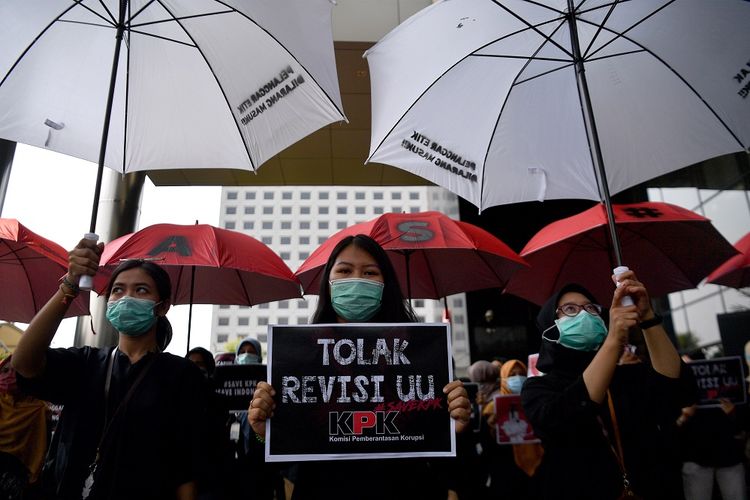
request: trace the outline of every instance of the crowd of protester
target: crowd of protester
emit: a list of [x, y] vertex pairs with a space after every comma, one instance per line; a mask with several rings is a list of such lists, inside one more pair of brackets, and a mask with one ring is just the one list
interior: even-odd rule
[[[541, 341], [535, 368], [518, 359], [479, 360], [470, 366], [467, 379], [452, 381], [443, 388], [456, 431], [457, 457], [435, 459], [417, 458], [267, 463], [264, 459], [265, 424], [273, 417], [276, 391], [269, 383], [259, 382], [246, 410], [228, 409], [214, 382], [217, 366], [263, 364], [264, 352], [256, 339], [243, 339], [233, 353], [214, 353], [197, 346], [181, 357], [164, 352], [172, 336], [168, 320], [170, 279], [160, 266], [147, 261], [125, 261], [113, 273], [107, 289], [107, 317], [119, 333], [117, 347], [52, 349], [49, 345], [76, 289], [77, 277], [95, 272], [103, 246], [84, 240], [71, 252], [69, 271], [56, 294], [32, 321], [14, 355], [0, 362], [0, 499], [121, 499], [329, 499], [344, 498], [435, 499], [630, 499], [747, 500], [746, 478], [748, 417], [746, 405], [722, 399], [718, 407], [698, 407], [696, 381], [653, 311], [647, 291], [631, 270], [619, 278], [608, 310], [587, 289], [572, 283], [561, 288], [542, 307], [537, 318]], [[346, 238], [334, 249], [324, 271], [317, 308], [310, 323], [388, 323], [417, 321], [402, 294], [394, 271], [381, 246], [362, 235]], [[55, 426], [50, 402], [64, 408]]]

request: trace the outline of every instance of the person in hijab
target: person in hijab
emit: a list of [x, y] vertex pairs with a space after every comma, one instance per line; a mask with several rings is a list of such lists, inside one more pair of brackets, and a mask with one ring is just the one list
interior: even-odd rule
[[[661, 319], [654, 312], [646, 289], [631, 270], [619, 276], [620, 282], [614, 292], [611, 311], [605, 310], [588, 290], [577, 284], [566, 284], [544, 304], [537, 318], [537, 325], [543, 333], [537, 367], [546, 375], [527, 380], [521, 393], [524, 410], [544, 448], [544, 456], [538, 472], [544, 498], [605, 500], [618, 498], [625, 492], [626, 480], [630, 489], [643, 498], [663, 499], [680, 497], [679, 474], [675, 477], [671, 465], [675, 444], [664, 430], [673, 424], [681, 408], [696, 401], [695, 382], [661, 325]], [[617, 365], [632, 329], [642, 329], [650, 363]], [[635, 305], [623, 305], [624, 296], [630, 296]], [[621, 453], [616, 434], [621, 436]]]
[[499, 373], [497, 367], [489, 361], [483, 360], [479, 360], [470, 365], [467, 371], [467, 375], [471, 381], [478, 384], [477, 399], [477, 403], [483, 406], [492, 401], [495, 393], [499, 393], [500, 388], [499, 383]]

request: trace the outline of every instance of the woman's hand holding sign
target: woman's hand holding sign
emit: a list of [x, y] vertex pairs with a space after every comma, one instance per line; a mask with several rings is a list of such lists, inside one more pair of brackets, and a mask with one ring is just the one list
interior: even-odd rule
[[461, 433], [468, 425], [471, 413], [471, 407], [467, 392], [460, 380], [454, 380], [448, 384], [443, 388], [443, 392], [447, 395], [448, 409], [450, 415], [456, 422], [456, 432]]
[[276, 393], [272, 386], [266, 382], [260, 381], [256, 388], [248, 410], [248, 420], [254, 432], [263, 439], [265, 438], [266, 420], [272, 417], [275, 404], [273, 397]]

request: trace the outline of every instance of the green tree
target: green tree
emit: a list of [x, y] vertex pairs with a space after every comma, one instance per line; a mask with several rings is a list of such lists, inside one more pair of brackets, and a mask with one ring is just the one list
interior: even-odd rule
[[685, 332], [676, 334], [676, 341], [677, 339], [678, 349], [682, 352], [687, 352], [695, 350], [699, 347], [699, 340], [695, 334], [689, 331]]
[[236, 352], [239, 342], [238, 338], [230, 341], [226, 342], [224, 350], [226, 352]]

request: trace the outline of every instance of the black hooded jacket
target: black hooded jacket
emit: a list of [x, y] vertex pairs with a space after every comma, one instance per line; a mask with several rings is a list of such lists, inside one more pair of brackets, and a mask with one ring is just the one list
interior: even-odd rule
[[[537, 368], [546, 375], [529, 379], [524, 386], [521, 396], [524, 410], [545, 449], [543, 461], [537, 473], [540, 477], [544, 498], [605, 500], [617, 498], [623, 489], [622, 473], [614, 452], [613, 429], [607, 402], [600, 405], [590, 399], [582, 374], [597, 353], [572, 350], [552, 341], [542, 340]], [[634, 490], [644, 498], [665, 499], [682, 497], [676, 443], [674, 439], [674, 423], [682, 407], [691, 404], [695, 395], [695, 382], [684, 364], [680, 379], [671, 379], [657, 373], [646, 363], [616, 367], [610, 387], [622, 439], [627, 472]], [[547, 338], [555, 339], [560, 335], [555, 325], [557, 302], [566, 292], [579, 292], [597, 304], [596, 299], [583, 287], [572, 284], [564, 287], [546, 302], [537, 318], [537, 325]], [[608, 318], [606, 309], [602, 314], [606, 323]]]

